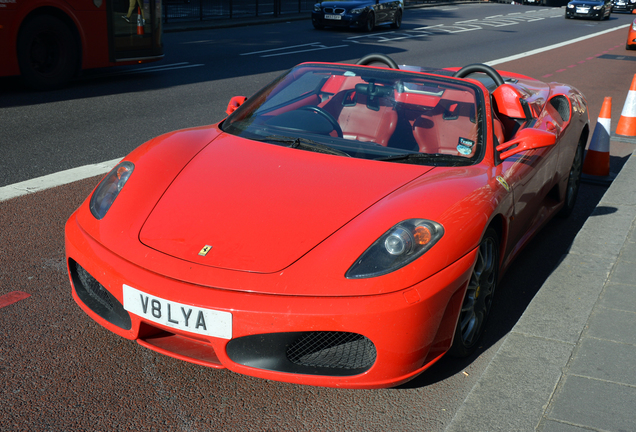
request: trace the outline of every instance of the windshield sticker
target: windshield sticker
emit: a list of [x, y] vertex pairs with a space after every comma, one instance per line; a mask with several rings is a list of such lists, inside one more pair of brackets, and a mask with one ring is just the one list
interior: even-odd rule
[[457, 150], [460, 154], [465, 155], [469, 155], [473, 152], [474, 141], [459, 137], [459, 142], [457, 146]]
[[346, 71], [344, 74], [344, 76], [351, 77], [353, 77], [357, 75], [353, 72], [351, 71]]

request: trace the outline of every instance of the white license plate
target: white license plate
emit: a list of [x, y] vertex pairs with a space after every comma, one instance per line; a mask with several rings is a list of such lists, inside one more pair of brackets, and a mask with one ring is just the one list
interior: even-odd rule
[[183, 304], [157, 297], [143, 292], [124, 284], [123, 291], [124, 309], [150, 321], [172, 328], [198, 334], [227, 339], [232, 339], [232, 314], [228, 312], [209, 309]]
[[343, 16], [339, 15], [325, 14], [324, 17], [326, 19], [337, 20], [341, 20]]
[[587, 14], [589, 11], [589, 9], [583, 8], [577, 8], [576, 11], [576, 13]]

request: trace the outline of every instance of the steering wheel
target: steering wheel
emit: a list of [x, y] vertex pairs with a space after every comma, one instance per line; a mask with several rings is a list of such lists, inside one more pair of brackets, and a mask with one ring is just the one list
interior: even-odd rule
[[326, 119], [327, 119], [332, 127], [336, 131], [338, 138], [343, 138], [343, 132], [340, 126], [337, 121], [330, 113], [323, 109], [319, 107], [315, 106], [305, 106], [298, 109], [301, 110], [311, 111], [321, 115]]
[[500, 74], [493, 68], [484, 64], [472, 64], [464, 67], [459, 70], [453, 74], [453, 78], [454, 77], [462, 78], [472, 73], [477, 72], [483, 73], [490, 77], [495, 83], [498, 87], [504, 83], [504, 81]]
[[360, 59], [356, 64], [359, 65], [368, 65], [372, 63], [377, 62], [382, 63], [393, 69], [399, 69], [399, 68], [396, 62], [388, 56], [384, 54], [378, 53], [374, 53], [367, 55]]

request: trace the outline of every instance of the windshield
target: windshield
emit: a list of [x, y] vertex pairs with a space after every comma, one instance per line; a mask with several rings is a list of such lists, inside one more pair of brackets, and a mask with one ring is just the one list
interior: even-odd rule
[[292, 69], [252, 97], [224, 121], [222, 128], [225, 132], [246, 138], [299, 149], [352, 157], [396, 162], [443, 166], [470, 165], [481, 159], [484, 145], [481, 94], [477, 87], [471, 84], [436, 76], [389, 69], [368, 68], [343, 65], [304, 64]]

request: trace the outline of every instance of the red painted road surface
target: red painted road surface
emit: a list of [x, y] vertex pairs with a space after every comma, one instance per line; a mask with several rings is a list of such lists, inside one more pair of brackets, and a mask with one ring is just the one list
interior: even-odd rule
[[14, 291], [7, 294], [0, 296], [0, 308], [8, 306], [19, 301], [29, 297], [31, 295], [20, 291]]
[[[64, 259], [63, 226], [72, 212], [90, 192], [98, 179], [94, 178], [0, 203], [0, 431], [27, 430], [188, 430], [320, 431], [325, 430], [375, 431], [442, 430], [472, 387], [497, 348], [497, 343], [467, 365], [446, 359], [410, 385], [399, 389], [373, 390], [344, 390], [304, 387], [240, 376], [226, 371], [218, 371], [178, 361], [155, 353], [107, 332], [86, 316], [72, 300]], [[624, 50], [627, 29], [622, 29], [593, 39], [497, 66], [502, 69], [574, 85], [587, 95], [594, 125], [605, 96], [613, 97], [612, 130], [616, 127], [636, 66], [636, 52]], [[623, 156], [632, 152], [636, 144], [612, 144], [613, 163], [619, 164]], [[18, 291], [31, 297], [11, 302]]]

